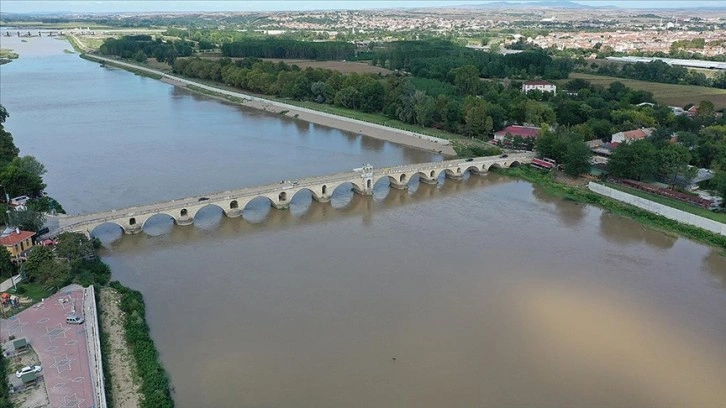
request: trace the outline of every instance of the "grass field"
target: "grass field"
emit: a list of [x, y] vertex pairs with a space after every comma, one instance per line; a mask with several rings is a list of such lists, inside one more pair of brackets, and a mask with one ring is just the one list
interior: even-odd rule
[[[689, 103], [697, 104], [703, 100], [708, 100], [712, 102], [717, 110], [726, 109], [726, 90], [714, 88], [686, 85], [665, 84], [628, 79], [597, 75], [580, 73], [571, 73], [569, 79], [574, 79], [578, 78], [586, 80], [595, 85], [599, 85], [607, 87], [612, 82], [618, 81], [631, 88], [638, 90], [645, 90], [653, 93], [655, 100], [662, 104], [682, 107]], [[561, 84], [567, 81], [560, 81]]]
[[604, 183], [609, 187], [646, 199], [683, 211], [719, 222], [726, 224], [726, 213], [716, 213], [706, 209], [686, 203], [677, 200], [671, 199], [618, 184], [610, 183]]

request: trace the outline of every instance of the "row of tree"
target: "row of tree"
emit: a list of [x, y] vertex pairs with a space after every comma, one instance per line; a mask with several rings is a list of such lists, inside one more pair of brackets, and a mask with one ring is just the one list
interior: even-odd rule
[[319, 42], [299, 41], [270, 37], [263, 39], [248, 38], [230, 43], [224, 43], [221, 47], [222, 55], [226, 57], [244, 57], [267, 58], [292, 59], [335, 60], [341, 60], [353, 57], [357, 47], [352, 43], [336, 41], [336, 42], [331, 41]]
[[657, 60], [647, 63], [642, 62], [618, 64], [614, 63], [608, 63], [594, 64], [589, 66], [585, 65], [582, 71], [595, 73], [600, 75], [604, 75], [652, 82], [676, 84], [706, 86], [726, 89], [726, 73], [720, 73], [711, 78], [707, 77], [704, 73], [690, 70], [685, 67], [681, 66], [670, 65], [660, 60]]
[[555, 95], [533, 91], [526, 95], [520, 91], [521, 84], [515, 81], [506, 86], [502, 82], [481, 80], [474, 66], [456, 67], [448, 73], [445, 81], [400, 75], [390, 75], [386, 78], [367, 74], [354, 74], [344, 75], [335, 71], [309, 68], [302, 70], [296, 66], [253, 59], [244, 59], [234, 62], [229, 59], [211, 60], [196, 58], [183, 58], [176, 61], [173, 67], [176, 73], [196, 78], [209, 79], [252, 92], [334, 105], [379, 114], [408, 123], [437, 128], [482, 139], [491, 138], [492, 131], [513, 123], [527, 123], [539, 126], [557, 124], [576, 128], [583, 140], [606, 139], [613, 133], [643, 127], [672, 126], [679, 130], [687, 130], [694, 126], [690, 118], [676, 117], [667, 106], [634, 106], [643, 102], [654, 102], [651, 93], [630, 89], [618, 82], [606, 88], [593, 86], [587, 81], [573, 80], [564, 85], [568, 91]]
[[166, 62], [171, 65], [177, 57], [186, 57], [191, 56], [194, 48], [194, 43], [182, 40], [174, 41], [165, 41], [160, 38], [154, 39], [149, 35], [133, 35], [131, 36], [125, 36], [117, 39], [113, 38], [106, 39], [99, 49], [100, 53], [104, 55], [112, 55], [127, 59], [134, 59], [140, 62], [145, 62], [147, 58], [152, 57], [161, 62]]
[[425, 41], [406, 41], [390, 42], [376, 49], [373, 63], [392, 70], [403, 70], [409, 72], [415, 76], [442, 80], [446, 80], [447, 75], [454, 69], [466, 66], [473, 66], [478, 73], [477, 77], [490, 78], [512, 78], [527, 79], [535, 77], [541, 77], [554, 80], [567, 78], [574, 65], [574, 61], [567, 59], [554, 59], [542, 50], [530, 50], [515, 54], [502, 55], [495, 52], [483, 52], [458, 45], [450, 41], [442, 40], [427, 40]]

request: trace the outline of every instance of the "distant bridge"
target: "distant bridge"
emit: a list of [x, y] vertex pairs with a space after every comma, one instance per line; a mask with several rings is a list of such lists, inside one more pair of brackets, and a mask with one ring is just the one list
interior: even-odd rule
[[449, 179], [462, 179], [467, 171], [476, 174], [488, 172], [492, 168], [506, 168], [531, 162], [534, 157], [533, 153], [520, 153], [507, 156], [495, 156], [406, 165], [383, 168], [364, 167], [348, 172], [233, 190], [113, 210], [72, 216], [66, 215], [57, 216], [58, 225], [52, 233], [57, 234], [63, 232], [81, 232], [90, 235], [96, 227], [106, 223], [117, 224], [126, 234], [134, 234], [142, 231], [147, 220], [156, 215], [164, 214], [171, 218], [178, 225], [188, 225], [193, 223], [195, 215], [204, 207], [211, 205], [221, 208], [227, 217], [239, 217], [248, 203], [257, 198], [266, 197], [273, 208], [286, 209], [295, 195], [304, 190], [309, 190], [314, 200], [321, 202], [330, 202], [333, 191], [343, 184], [350, 183], [355, 192], [362, 195], [372, 195], [374, 184], [385, 178], [393, 188], [406, 189], [410, 180], [418, 175], [419, 181], [428, 184], [436, 184], [442, 172]]

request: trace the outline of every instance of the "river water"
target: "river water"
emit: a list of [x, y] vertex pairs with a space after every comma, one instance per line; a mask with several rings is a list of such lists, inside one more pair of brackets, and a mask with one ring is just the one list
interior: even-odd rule
[[[714, 407], [726, 405], [726, 319], [726, 260], [717, 249], [660, 233], [595, 208], [551, 197], [530, 184], [491, 174], [428, 186], [413, 180], [407, 192], [376, 185], [374, 197], [360, 197], [340, 188], [330, 205], [312, 202], [309, 196], [296, 195], [288, 212], [257, 205], [247, 209], [244, 218], [226, 219], [213, 206], [200, 213], [193, 226], [177, 227], [162, 218], [152, 222], [146, 234], [119, 237], [111, 227], [97, 231], [107, 244], [103, 258], [112, 266], [114, 278], [142, 292], [146, 298], [148, 323], [176, 390], [175, 399], [179, 407], [487, 407], [520, 406]], [[10, 46], [3, 36], [3, 48], [16, 48], [22, 58], [0, 68], [0, 101], [12, 115], [7, 124], [23, 154], [33, 154], [48, 166], [48, 189], [71, 213], [98, 210], [298, 177], [346, 170], [363, 162], [385, 165], [440, 159], [431, 154], [228, 105], [122, 71], [105, 68], [63, 52], [65, 41], [32, 39]]]

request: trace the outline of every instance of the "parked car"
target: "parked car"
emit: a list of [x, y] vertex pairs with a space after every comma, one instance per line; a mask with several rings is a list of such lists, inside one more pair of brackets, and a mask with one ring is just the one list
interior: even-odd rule
[[197, 200], [199, 201], [206, 201], [210, 199], [207, 197], [202, 197]]
[[21, 369], [22, 370], [16, 371], [16, 377], [20, 378], [23, 375], [29, 373], [37, 373], [41, 371], [42, 367], [38, 365], [36, 366], [26, 366]]
[[66, 323], [71, 324], [81, 324], [84, 322], [84, 318], [80, 316], [74, 315], [70, 315], [66, 317]]
[[471, 162], [475, 159], [471, 158], [468, 158], [464, 161], [469, 162]]
[[507, 154], [503, 154], [499, 157], [502, 158], [506, 158], [509, 156]]

